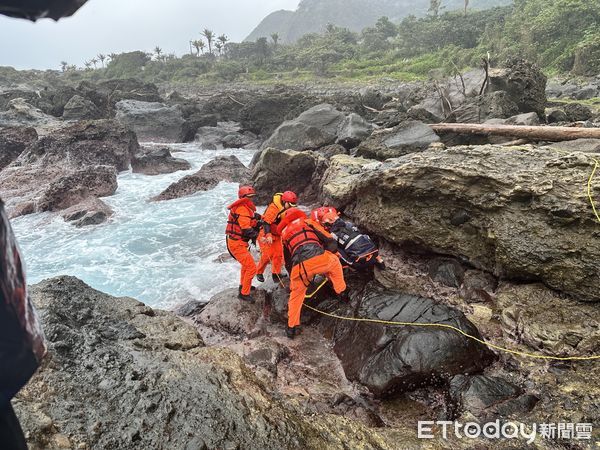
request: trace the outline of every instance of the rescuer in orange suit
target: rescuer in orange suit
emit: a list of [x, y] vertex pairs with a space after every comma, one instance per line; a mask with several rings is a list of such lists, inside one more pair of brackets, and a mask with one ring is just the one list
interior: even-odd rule
[[331, 281], [334, 290], [342, 300], [347, 300], [346, 285], [340, 260], [334, 253], [337, 249], [337, 243], [327, 231], [316, 222], [307, 218], [306, 214], [297, 208], [290, 208], [278, 228], [283, 242], [287, 265], [292, 267], [290, 275], [290, 295], [288, 303], [288, 326], [286, 332], [288, 338], [293, 339], [299, 329], [301, 312], [307, 289], [315, 275], [324, 275]]
[[255, 196], [255, 191], [253, 187], [249, 186], [240, 186], [238, 193], [239, 199], [228, 207], [229, 214], [226, 231], [227, 238], [226, 239], [228, 251], [241, 265], [240, 284], [238, 298], [243, 301], [254, 303], [254, 299], [251, 295], [252, 285], [252, 281], [256, 273], [256, 263], [249, 250], [249, 241], [256, 242], [258, 235], [258, 222], [260, 215], [256, 214], [256, 207], [251, 198]]
[[282, 274], [283, 256], [283, 247], [277, 227], [284, 217], [287, 210], [296, 206], [298, 199], [296, 194], [290, 190], [283, 193], [276, 193], [272, 201], [265, 211], [262, 218], [263, 224], [258, 239], [261, 252], [261, 258], [257, 268], [257, 280], [261, 282], [265, 282], [263, 274], [268, 264], [271, 263], [272, 278], [274, 282], [278, 282], [285, 276]]

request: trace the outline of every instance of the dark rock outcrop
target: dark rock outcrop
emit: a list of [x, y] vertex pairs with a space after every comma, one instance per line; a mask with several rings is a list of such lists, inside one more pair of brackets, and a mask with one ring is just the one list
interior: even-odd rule
[[136, 132], [137, 136], [141, 140], [160, 142], [182, 142], [184, 137], [184, 132], [183, 127], [185, 122], [179, 108], [175, 106], [170, 107], [164, 104], [156, 102], [146, 102], [134, 100], [123, 100], [115, 104], [116, 110], [116, 119]]
[[62, 116], [63, 120], [88, 120], [99, 119], [103, 116], [100, 111], [93, 102], [78, 95], [75, 95], [65, 104]]
[[211, 150], [227, 148], [258, 148], [260, 145], [258, 138], [254, 133], [247, 131], [242, 132], [240, 124], [235, 122], [218, 122], [216, 126], [205, 126], [198, 128], [196, 135], [194, 140], [200, 143], [203, 149], [207, 149]]
[[[443, 328], [406, 326], [400, 327], [375, 325], [363, 322], [342, 322], [337, 323], [334, 333], [334, 349], [341, 361], [347, 377], [366, 386], [377, 396], [385, 397], [441, 382], [457, 374], [470, 374], [482, 371], [493, 359], [493, 354], [484, 346], [452, 330]], [[450, 325], [480, 339], [477, 329], [458, 311], [425, 298], [402, 294], [387, 290], [375, 283], [369, 283], [363, 293], [355, 297], [357, 304], [352, 306], [356, 317], [387, 321], [411, 323], [432, 323]]]
[[299, 115], [296, 119], [287, 121], [280, 125], [263, 145], [263, 148], [273, 148], [283, 150], [314, 150], [338, 142], [348, 148], [354, 147], [361, 141], [370, 135], [374, 127], [358, 115], [354, 113], [346, 116], [329, 104], [321, 104], [311, 108]]
[[169, 148], [161, 148], [157, 149], [147, 148], [142, 148], [139, 153], [134, 154], [131, 161], [132, 171], [135, 173], [141, 173], [147, 175], [154, 175], [165, 174], [183, 170], [190, 170], [191, 164], [184, 159], [172, 157]]
[[234, 156], [219, 157], [202, 166], [198, 172], [187, 176], [172, 184], [160, 194], [152, 199], [152, 201], [164, 201], [191, 195], [197, 192], [209, 190], [217, 186], [219, 182], [224, 181], [243, 183], [247, 181], [249, 177], [249, 169]]
[[257, 192], [256, 200], [259, 204], [268, 202], [274, 192], [283, 192], [287, 190], [292, 190], [302, 197], [301, 201], [306, 202], [317, 199], [318, 193], [318, 186], [328, 164], [325, 158], [314, 152], [300, 152], [289, 150], [283, 151], [269, 148], [262, 151], [260, 156], [253, 169], [252, 178], [252, 183]]
[[[480, 146], [476, 147], [456, 147], [443, 150], [429, 150], [391, 160], [363, 174], [357, 188], [353, 189], [354, 203], [344, 211], [371, 232], [397, 244], [411, 243], [442, 254], [453, 255], [502, 278], [540, 280], [549, 286], [588, 301], [600, 301], [597, 287], [600, 282], [597, 262], [600, 257], [600, 247], [591, 237], [598, 226], [584, 186], [592, 171], [592, 159], [585, 153], [562, 154], [552, 150], [515, 147]], [[593, 194], [598, 188], [595, 179], [591, 186]], [[335, 187], [335, 180], [330, 176], [328, 186]]]
[[421, 122], [415, 121], [407, 121], [392, 129], [380, 130], [376, 131], [365, 141], [359, 145], [357, 152], [357, 156], [367, 158], [383, 160], [400, 156], [410, 153], [422, 151], [429, 147], [428, 146], [441, 140], [434, 131], [427, 125]]
[[525, 394], [523, 389], [501, 378], [482, 375], [471, 376], [457, 375], [450, 382], [450, 394], [457, 407], [460, 411], [467, 411], [480, 420], [493, 420], [499, 417], [517, 417], [532, 410], [539, 400], [536, 396]]
[[17, 159], [27, 147], [37, 141], [38, 137], [37, 133], [34, 128], [26, 127], [8, 127], [4, 128], [0, 128], [0, 171]]
[[[71, 207], [75, 198], [84, 201], [86, 196], [110, 195], [116, 188], [115, 171], [128, 170], [132, 156], [139, 150], [135, 134], [114, 121], [103, 120], [99, 121], [82, 121], [43, 137], [31, 145], [9, 166], [0, 173], [0, 194], [6, 201], [9, 213], [12, 217], [41, 210], [53, 210]], [[85, 186], [90, 183], [91, 189]]]
[[580, 121], [585, 121], [590, 119], [594, 116], [590, 108], [584, 105], [577, 103], [567, 103], [563, 108], [568, 120], [573, 122]]
[[275, 397], [270, 386], [259, 380], [233, 351], [222, 348], [207, 348], [195, 329], [170, 313], [154, 310], [133, 299], [112, 297], [94, 290], [75, 278], [62, 276], [33, 286], [31, 293], [41, 318], [49, 344], [49, 354], [40, 370], [14, 402], [31, 448], [129, 448], [133, 449], [166, 448], [174, 449], [235, 448], [279, 449], [284, 448], [361, 448], [388, 449], [392, 447], [379, 433], [349, 419], [322, 414], [317, 417], [308, 417], [298, 408]]
[[114, 79], [112, 80], [102, 81], [95, 83], [88, 81], [82, 81], [77, 88], [77, 92], [82, 96], [93, 102], [100, 110], [105, 118], [115, 117], [115, 105], [122, 100], [130, 100], [144, 102], [162, 102], [157, 86], [150, 83], [145, 83], [136, 79]]
[[102, 201], [97, 198], [90, 198], [73, 206], [62, 211], [61, 215], [66, 222], [71, 222], [75, 227], [80, 227], [96, 225], [106, 222], [113, 214], [112, 209]]
[[25, 126], [34, 127], [39, 135], [47, 130], [52, 130], [58, 128], [63, 124], [51, 115], [46, 114], [38, 108], [30, 104], [22, 98], [16, 98], [9, 101], [5, 112], [0, 112], [0, 127], [12, 127]]

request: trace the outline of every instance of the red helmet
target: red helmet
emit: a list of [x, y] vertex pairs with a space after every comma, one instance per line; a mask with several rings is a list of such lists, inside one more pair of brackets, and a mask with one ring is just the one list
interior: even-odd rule
[[294, 192], [290, 191], [287, 191], [283, 193], [281, 198], [282, 202], [287, 203], [289, 203], [295, 206], [296, 205], [298, 201], [298, 197], [297, 196]]
[[332, 210], [325, 213], [322, 217], [320, 221], [323, 225], [331, 225], [335, 223], [339, 218], [339, 216], [337, 213], [333, 207]]
[[256, 193], [255, 189], [251, 186], [241, 186], [238, 191], [238, 196], [240, 199], [246, 197], [250, 197], [256, 195]]
[[338, 213], [336, 209], [332, 207], [323, 206], [312, 211], [311, 214], [311, 219], [323, 224], [324, 222], [323, 220], [325, 215], [329, 213], [336, 214], [334, 215], [338, 216]]

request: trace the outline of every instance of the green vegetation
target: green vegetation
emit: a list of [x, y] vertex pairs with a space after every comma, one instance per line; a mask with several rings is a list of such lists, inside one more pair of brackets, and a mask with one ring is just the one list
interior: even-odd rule
[[600, 72], [600, 0], [515, 0], [513, 5], [480, 11], [468, 10], [469, 2], [465, 0], [465, 11], [444, 12], [444, 1], [430, 0], [430, 15], [420, 18], [409, 16], [396, 25], [384, 16], [374, 26], [357, 33], [329, 24], [323, 34], [310, 33], [291, 45], [282, 44], [278, 34], [252, 42], [233, 43], [224, 35], [218, 36], [211, 30], [205, 29], [199, 34], [203, 39], [190, 41], [190, 54], [179, 57], [164, 54], [158, 46], [151, 55], [140, 51], [110, 56], [110, 60], [104, 69], [106, 56], [100, 55], [86, 63], [87, 71], [76, 70], [65, 62], [60, 63], [65, 76], [73, 78], [107, 78], [136, 77], [153, 82], [187, 82], [252, 81], [261, 83], [310, 80], [316, 78], [334, 78], [338, 80], [369, 80], [383, 77], [402, 80], [425, 78], [435, 73], [443, 75], [479, 65], [488, 57], [493, 67], [508, 57], [521, 56], [537, 62], [547, 71], [554, 74], [570, 72], [576, 75], [590, 75]]

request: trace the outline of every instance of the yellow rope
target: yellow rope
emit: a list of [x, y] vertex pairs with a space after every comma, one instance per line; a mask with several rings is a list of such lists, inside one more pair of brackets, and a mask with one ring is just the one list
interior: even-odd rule
[[599, 223], [600, 221], [600, 216], [597, 209], [593, 198], [592, 191], [592, 183], [596, 172], [600, 164], [600, 163], [597, 159], [593, 158], [592, 158], [595, 164], [587, 184], [587, 191], [588, 197], [592, 206], [593, 211]]
[[535, 354], [508, 349], [485, 341], [469, 334], [458, 328], [451, 325], [443, 324], [429, 323], [396, 322], [374, 319], [358, 318], [341, 316], [325, 312], [306, 304], [304, 306], [315, 312], [325, 316], [340, 320], [371, 323], [386, 325], [422, 327], [433, 327], [449, 329], [454, 331], [468, 338], [486, 346], [497, 350], [503, 352], [525, 357], [548, 360], [569, 361], [573, 361], [596, 360], [600, 359], [600, 355], [592, 356], [559, 357]]

